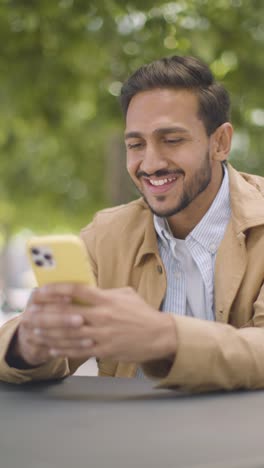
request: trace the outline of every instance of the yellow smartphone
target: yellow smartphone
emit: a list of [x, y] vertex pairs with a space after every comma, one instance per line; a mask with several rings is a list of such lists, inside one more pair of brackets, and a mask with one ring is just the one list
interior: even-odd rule
[[49, 235], [45, 236], [35, 236], [29, 239], [27, 243], [27, 252], [38, 286], [43, 286], [52, 283], [84, 283], [95, 286], [96, 283], [84, 242], [78, 236], [72, 235]]

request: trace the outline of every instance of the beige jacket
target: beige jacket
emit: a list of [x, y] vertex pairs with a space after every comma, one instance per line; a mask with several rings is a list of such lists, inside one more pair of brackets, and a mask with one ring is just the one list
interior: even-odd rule
[[[164, 360], [147, 363], [142, 367], [149, 377], [156, 379], [158, 384], [165, 387], [179, 386], [198, 391], [217, 389], [252, 388], [264, 388], [264, 178], [238, 173], [229, 164], [230, 188], [232, 217], [217, 254], [215, 273], [215, 308], [216, 322], [209, 322], [190, 317], [175, 316], [175, 324], [178, 340], [178, 352], [172, 366]], [[158, 250], [152, 214], [141, 199], [127, 204], [99, 212], [91, 223], [80, 233], [88, 249], [99, 286], [106, 289], [130, 285], [151, 305], [159, 309], [166, 290], [166, 275]], [[19, 322], [19, 318], [4, 325], [0, 331], [0, 379], [12, 382], [23, 382], [33, 379], [60, 378], [74, 372], [82, 362], [74, 360], [57, 359], [34, 370], [21, 371], [8, 367], [4, 358], [10, 341]], [[99, 362], [99, 375], [134, 377], [137, 366], [133, 363], [129, 364], [105, 359]]]

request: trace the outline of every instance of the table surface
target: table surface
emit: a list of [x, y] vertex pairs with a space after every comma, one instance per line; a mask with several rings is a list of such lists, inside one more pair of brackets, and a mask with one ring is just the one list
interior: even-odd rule
[[135, 379], [84, 377], [72, 377], [59, 382], [29, 384], [20, 386], [0, 383], [0, 463], [3, 468], [107, 468], [115, 467], [128, 468], [195, 468], [264, 468], [264, 459], [263, 428], [264, 391], [248, 392], [218, 393], [191, 395], [175, 391], [153, 389], [152, 382]]

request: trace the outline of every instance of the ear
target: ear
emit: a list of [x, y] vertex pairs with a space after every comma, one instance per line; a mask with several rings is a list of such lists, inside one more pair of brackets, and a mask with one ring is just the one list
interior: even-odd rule
[[230, 152], [233, 133], [233, 127], [229, 122], [225, 122], [225, 123], [218, 127], [214, 133], [211, 136], [212, 159], [216, 161], [220, 161], [221, 162], [227, 160]]

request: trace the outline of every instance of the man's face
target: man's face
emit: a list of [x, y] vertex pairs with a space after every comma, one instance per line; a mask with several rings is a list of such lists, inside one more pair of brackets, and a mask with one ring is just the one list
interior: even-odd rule
[[139, 93], [132, 98], [127, 112], [125, 136], [127, 152], [127, 169], [133, 181], [152, 211], [159, 216], [168, 217], [178, 213], [188, 207], [195, 209], [194, 201], [199, 197], [199, 204], [203, 203], [203, 193], [210, 191], [210, 184], [214, 167], [210, 152], [210, 139], [207, 135], [203, 122], [198, 118], [198, 100], [196, 95], [190, 91], [185, 90], [156, 89]]

